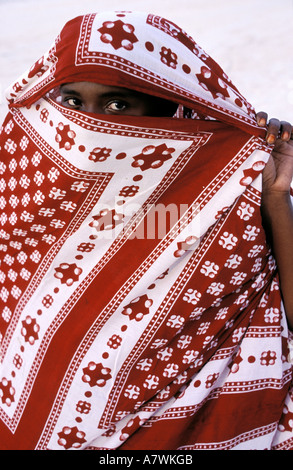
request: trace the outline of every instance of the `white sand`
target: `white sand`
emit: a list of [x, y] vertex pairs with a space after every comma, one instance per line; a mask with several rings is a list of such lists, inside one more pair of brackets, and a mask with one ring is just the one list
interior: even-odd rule
[[276, 117], [293, 122], [293, 0], [217, 0], [126, 0], [122, 2], [117, 0], [0, 0], [0, 31], [1, 39], [0, 62], [0, 91], [1, 95], [0, 110], [0, 122], [4, 117], [7, 110], [4, 94], [6, 87], [35, 62], [47, 50], [66, 21], [77, 15], [100, 10], [141, 10], [161, 15], [175, 22], [185, 30], [220, 64], [236, 85], [257, 110], [266, 110], [271, 117]]

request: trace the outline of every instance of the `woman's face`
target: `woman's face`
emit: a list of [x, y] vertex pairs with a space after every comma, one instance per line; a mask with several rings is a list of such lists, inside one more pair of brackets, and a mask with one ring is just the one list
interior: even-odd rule
[[92, 82], [75, 82], [65, 84], [60, 86], [61, 100], [61, 104], [68, 108], [84, 112], [97, 114], [120, 115], [146, 116], [169, 117], [173, 116], [176, 111], [178, 105], [174, 103], [149, 95], [130, 90], [125, 88], [108, 86]]

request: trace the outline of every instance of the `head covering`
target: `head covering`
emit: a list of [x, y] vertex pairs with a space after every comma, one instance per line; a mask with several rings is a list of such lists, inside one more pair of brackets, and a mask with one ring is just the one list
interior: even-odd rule
[[[0, 192], [1, 216], [1, 287], [0, 446], [4, 449], [241, 449], [292, 448], [292, 435], [289, 388], [293, 376], [288, 357], [289, 334], [282, 305], [276, 268], [260, 221], [261, 172], [270, 154], [255, 120], [255, 112], [217, 64], [183, 31], [170, 21], [151, 14], [131, 12], [105, 12], [81, 16], [68, 22], [48, 52], [6, 92], [10, 109], [1, 134]], [[171, 118], [93, 115], [65, 108], [58, 101], [58, 85], [78, 81], [89, 81], [128, 88], [179, 103], [180, 114]], [[193, 119], [186, 119], [188, 108]]]
[[171, 100], [183, 104], [189, 108], [195, 108], [205, 116], [209, 115], [245, 129], [255, 135], [262, 135], [264, 131], [256, 126], [254, 109], [239, 92], [224, 72], [193, 39], [172, 22], [154, 15], [137, 12], [128, 13], [105, 12], [78, 17], [68, 22], [50, 50], [15, 84], [7, 91], [7, 97], [14, 107], [28, 105], [34, 102], [54, 87], [66, 82], [89, 81], [132, 89]]

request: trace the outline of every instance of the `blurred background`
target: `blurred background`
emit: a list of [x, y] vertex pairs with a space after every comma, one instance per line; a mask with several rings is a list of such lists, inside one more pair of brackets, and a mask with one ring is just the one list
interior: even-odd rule
[[293, 122], [293, 0], [216, 0], [41, 0], [0, 0], [0, 118], [1, 124], [8, 108], [4, 97], [5, 88], [44, 54], [51, 45], [66, 21], [78, 15], [103, 10], [139, 10], [160, 15], [176, 23], [194, 38], [201, 47], [218, 62], [240, 91], [258, 111], [264, 110], [272, 117]]

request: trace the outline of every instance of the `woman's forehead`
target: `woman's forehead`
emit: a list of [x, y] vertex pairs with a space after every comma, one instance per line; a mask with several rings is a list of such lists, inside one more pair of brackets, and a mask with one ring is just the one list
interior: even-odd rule
[[72, 93], [81, 94], [87, 93], [95, 94], [100, 96], [117, 95], [121, 96], [125, 96], [142, 95], [138, 92], [122, 87], [113, 86], [101, 84], [100, 83], [84, 81], [85, 82], [74, 82], [62, 84], [60, 88], [62, 92], [69, 93], [74, 92]]

